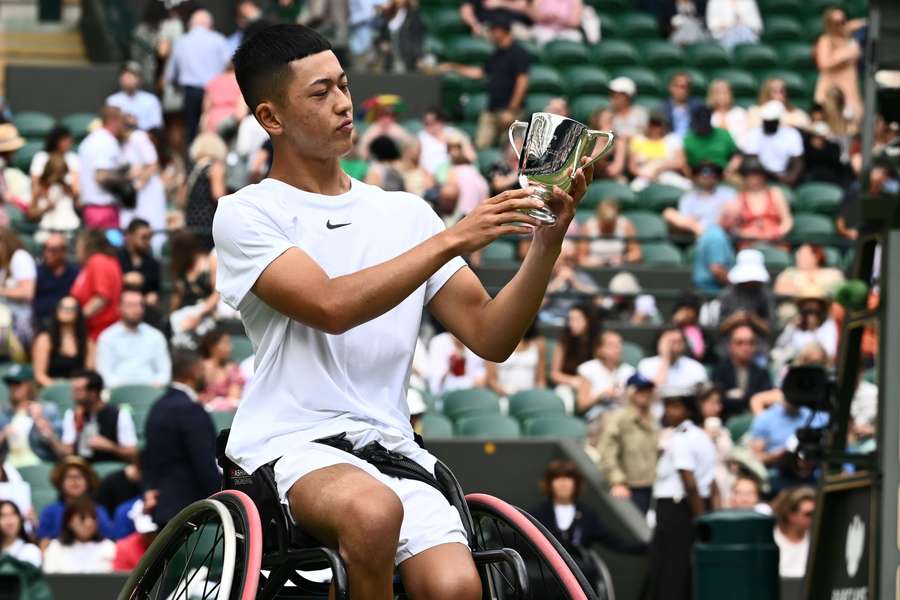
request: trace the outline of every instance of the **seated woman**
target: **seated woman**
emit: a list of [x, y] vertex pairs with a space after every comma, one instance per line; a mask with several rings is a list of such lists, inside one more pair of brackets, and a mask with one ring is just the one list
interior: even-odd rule
[[199, 396], [200, 400], [208, 411], [231, 411], [236, 410], [241, 398], [245, 381], [238, 365], [231, 360], [232, 345], [230, 335], [224, 331], [215, 329], [203, 336], [200, 342], [200, 351], [204, 359], [204, 367], [206, 386]]
[[613, 200], [602, 200], [597, 207], [595, 215], [582, 224], [579, 234], [586, 237], [597, 238], [579, 241], [579, 265], [583, 267], [598, 267], [617, 266], [627, 263], [635, 263], [641, 260], [641, 247], [635, 239], [636, 231], [632, 223], [625, 217], [620, 214], [617, 202]]
[[811, 243], [804, 243], [797, 248], [794, 257], [794, 265], [782, 271], [775, 280], [773, 290], [777, 295], [790, 296], [795, 296], [803, 290], [812, 286], [817, 287], [830, 294], [834, 292], [844, 281], [844, 276], [840, 269], [826, 267], [826, 256], [822, 247]]
[[55, 383], [57, 379], [66, 379], [71, 377], [78, 371], [85, 369], [93, 369], [96, 346], [94, 342], [88, 338], [85, 320], [78, 301], [70, 296], [65, 296], [57, 304], [56, 310], [48, 328], [37, 335], [32, 350], [35, 379], [40, 386], [46, 387]]
[[0, 555], [8, 555], [19, 560], [30, 563], [39, 568], [41, 567], [42, 559], [41, 551], [32, 541], [25, 529], [25, 519], [14, 502], [7, 500], [0, 500]]
[[712, 112], [711, 122], [712, 126], [726, 129], [731, 135], [734, 140], [738, 140], [747, 131], [747, 113], [745, 109], [735, 105], [731, 85], [726, 79], [716, 79], [710, 83], [708, 90], [707, 103]]
[[[78, 500], [87, 500], [93, 506], [91, 498], [99, 486], [99, 479], [95, 471], [87, 461], [77, 456], [69, 456], [57, 463], [50, 476], [51, 481], [60, 494], [58, 500], [46, 506], [40, 514], [36, 537], [45, 545], [49, 540], [59, 538], [64, 528], [66, 506]], [[112, 521], [104, 507], [95, 507], [95, 518], [101, 534], [106, 537], [112, 537], [113, 531]]]
[[48, 543], [44, 557], [44, 573], [112, 573], [112, 562], [115, 556], [116, 548], [114, 542], [104, 537], [99, 527], [101, 510], [89, 497], [81, 497], [67, 504], [62, 516], [60, 535]]
[[757, 104], [749, 109], [747, 115], [747, 128], [751, 129], [760, 126], [762, 122], [760, 111], [765, 104], [772, 100], [780, 101], [784, 106], [784, 113], [781, 118], [780, 122], [782, 126], [788, 126], [800, 129], [808, 127], [810, 122], [809, 115], [801, 109], [792, 104], [789, 99], [786, 84], [782, 79], [774, 77], [765, 81], [760, 90]]
[[772, 358], [776, 368], [786, 364], [810, 343], [815, 342], [822, 346], [828, 357], [827, 363], [832, 364], [836, 356], [838, 340], [838, 328], [835, 322], [829, 315], [830, 299], [820, 288], [810, 287], [796, 295], [797, 314], [785, 327], [776, 342], [772, 352]]
[[664, 116], [655, 113], [650, 116], [645, 134], [637, 134], [628, 141], [628, 169], [634, 177], [631, 184], [632, 189], [637, 192], [655, 182], [679, 187], [686, 190], [692, 187], [690, 180], [683, 176], [684, 164], [681, 141], [678, 136], [669, 132], [668, 125]]
[[538, 333], [536, 320], [531, 325], [525, 333], [521, 341], [507, 360], [502, 363], [485, 362], [487, 386], [500, 396], [509, 396], [520, 391], [546, 387], [545, 355], [546, 347], [544, 338]]
[[758, 159], [754, 157], [746, 157], [741, 164], [741, 173], [743, 177], [743, 187], [735, 202], [737, 215], [732, 234], [739, 238], [738, 246], [742, 248], [752, 246], [756, 241], [775, 242], [782, 240], [793, 228], [793, 219], [788, 205], [780, 189], [767, 183], [765, 171]]
[[198, 339], [215, 325], [213, 317], [219, 301], [219, 294], [215, 290], [215, 254], [204, 252], [196, 236], [190, 230], [180, 230], [171, 234], [170, 239], [172, 254], [171, 268], [175, 288], [171, 298], [170, 319], [173, 346], [195, 349]]
[[617, 408], [624, 404], [626, 384], [635, 371], [634, 367], [622, 361], [623, 339], [616, 331], [607, 330], [600, 335], [595, 346], [595, 358], [578, 365], [577, 374], [584, 380], [577, 391], [576, 411], [590, 421], [609, 410]]
[[533, 22], [531, 30], [533, 39], [540, 47], [551, 41], [560, 39], [581, 42], [583, 38], [581, 28], [582, 13], [584, 8], [583, 0], [534, 0], [529, 9], [529, 15]]
[[35, 260], [25, 248], [19, 236], [11, 228], [4, 227], [0, 229], [0, 302], [11, 311], [13, 331], [20, 342], [27, 347], [33, 340], [33, 311], [32, 304], [35, 294], [37, 273]]

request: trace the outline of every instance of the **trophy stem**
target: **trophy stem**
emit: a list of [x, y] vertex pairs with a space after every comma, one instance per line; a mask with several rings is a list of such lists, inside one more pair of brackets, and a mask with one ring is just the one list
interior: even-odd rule
[[[542, 223], [548, 225], [552, 225], [556, 223], [557, 219], [556, 215], [547, 208], [535, 208], [531, 209], [525, 209], [521, 211], [536, 219]], [[543, 186], [537, 186], [532, 183], [532, 188], [533, 192], [530, 197], [549, 203], [552, 196], [552, 192]]]

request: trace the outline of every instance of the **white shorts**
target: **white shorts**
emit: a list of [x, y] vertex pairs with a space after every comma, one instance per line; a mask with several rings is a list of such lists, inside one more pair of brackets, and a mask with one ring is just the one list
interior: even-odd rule
[[[403, 505], [404, 513], [395, 560], [395, 566], [413, 556], [435, 546], [448, 543], [460, 543], [468, 546], [465, 530], [458, 512], [437, 489], [420, 481], [389, 476], [382, 473], [373, 465], [353, 455], [333, 447], [315, 442], [305, 442], [297, 444], [295, 452], [278, 460], [273, 467], [279, 495], [283, 503], [288, 504], [287, 493], [296, 481], [310, 472], [338, 464], [350, 464], [366, 472], [395, 492]], [[388, 450], [397, 452], [417, 462], [433, 474], [435, 458], [412, 440], [384, 435], [372, 429], [364, 431], [347, 433], [347, 438], [358, 448], [376, 440]]]

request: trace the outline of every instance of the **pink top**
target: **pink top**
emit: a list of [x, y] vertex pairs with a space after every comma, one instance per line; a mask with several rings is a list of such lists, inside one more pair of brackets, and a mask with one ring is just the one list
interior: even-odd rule
[[489, 197], [489, 185], [485, 179], [474, 165], [467, 164], [451, 166], [451, 170], [459, 189], [459, 195], [456, 208], [455, 213], [459, 215], [464, 215], [469, 213], [481, 202]]
[[245, 382], [244, 378], [237, 364], [232, 364], [227, 367], [225, 377], [217, 381], [208, 380], [205, 388], [199, 395], [201, 403], [209, 410], [219, 411], [220, 410], [235, 410], [240, 400], [228, 397], [231, 386], [236, 385], [243, 386]]
[[234, 114], [239, 104], [243, 100], [234, 72], [224, 72], [208, 82], [205, 89], [205, 96], [210, 102], [206, 120], [206, 132], [216, 133], [219, 126], [223, 120]]
[[561, 28], [570, 28], [578, 26], [578, 18], [583, 6], [582, 0], [536, 0], [533, 4], [533, 18], [535, 23], [546, 26]]

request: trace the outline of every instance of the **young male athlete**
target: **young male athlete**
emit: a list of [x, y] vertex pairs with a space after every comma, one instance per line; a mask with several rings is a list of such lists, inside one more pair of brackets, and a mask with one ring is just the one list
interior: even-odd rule
[[353, 599], [387, 600], [392, 597], [392, 573], [398, 563], [408, 595], [415, 600], [477, 600], [482, 590], [458, 514], [438, 491], [421, 481], [388, 477], [356, 455], [313, 441], [344, 432], [357, 449], [373, 440], [433, 471], [435, 459], [415, 443], [405, 398], [410, 366], [424, 306], [472, 350], [489, 361], [503, 361], [511, 354], [538, 310], [566, 230], [593, 174], [590, 167], [577, 170], [572, 196], [557, 190], [551, 203], [560, 220], [555, 226], [535, 228], [532, 246], [514, 278], [493, 300], [459, 256], [477, 250], [503, 235], [529, 233], [538, 223], [519, 210], [542, 205], [520, 189], [489, 199], [448, 230], [424, 200], [407, 193], [388, 192], [352, 179], [342, 172], [338, 160], [351, 149], [352, 105], [347, 79], [327, 40], [309, 28], [282, 24], [262, 30], [244, 42], [232, 59], [243, 96], [273, 141], [274, 159], [268, 178], [220, 200], [212, 229], [218, 254], [217, 287], [226, 301], [238, 310], [256, 351], [256, 371], [234, 421], [226, 454], [249, 473], [273, 460], [278, 489], [299, 526], [340, 552], [347, 565]]

